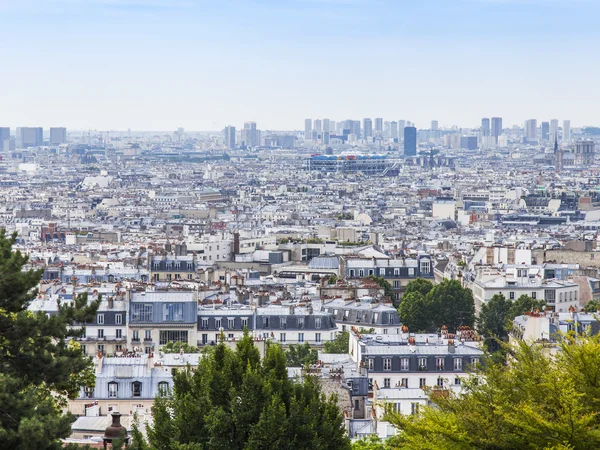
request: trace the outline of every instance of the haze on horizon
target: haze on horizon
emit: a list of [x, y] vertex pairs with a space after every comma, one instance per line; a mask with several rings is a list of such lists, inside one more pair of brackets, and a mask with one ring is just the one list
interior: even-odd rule
[[390, 120], [407, 119], [425, 128], [433, 118], [442, 126], [478, 127], [481, 117], [502, 116], [505, 126], [522, 125], [525, 119], [570, 119], [573, 126], [598, 125], [595, 107], [600, 103], [600, 91], [597, 87], [600, 3], [589, 0], [299, 0], [20, 0], [0, 0], [0, 45], [3, 49], [0, 126], [65, 126], [71, 129], [125, 130], [171, 130], [181, 127], [191, 130], [219, 130], [229, 124], [240, 126], [244, 121], [255, 120], [261, 129], [301, 129], [305, 117], [328, 117], [334, 120], [382, 117]]

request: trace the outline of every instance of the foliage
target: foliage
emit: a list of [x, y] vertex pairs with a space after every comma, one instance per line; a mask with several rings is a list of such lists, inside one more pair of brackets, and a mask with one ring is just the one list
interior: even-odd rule
[[196, 347], [188, 344], [187, 342], [169, 341], [164, 345], [159, 348], [164, 353], [180, 353], [181, 349], [185, 353], [198, 353], [199, 349]]
[[335, 275], [331, 275], [328, 279], [328, 284], [336, 284], [338, 277]]
[[343, 417], [337, 406], [335, 396], [326, 398], [315, 379], [307, 377], [301, 382], [290, 380], [287, 373], [286, 355], [280, 345], [268, 344], [264, 359], [260, 361], [260, 356], [250, 335], [246, 332], [244, 337], [236, 343], [236, 350], [231, 350], [223, 342], [204, 350], [204, 356], [195, 370], [188, 368], [173, 372], [173, 392], [171, 396], [156, 399], [153, 408], [154, 424], [147, 429], [149, 447], [154, 450], [274, 449], [350, 449], [350, 443], [344, 432]]
[[507, 324], [510, 309], [512, 306], [512, 301], [508, 300], [501, 294], [496, 294], [488, 301], [481, 305], [481, 310], [477, 322], [478, 331], [482, 336], [486, 337], [486, 345], [489, 351], [495, 351], [499, 349], [499, 345], [498, 341], [505, 341], [508, 339]]
[[88, 303], [87, 295], [81, 295], [75, 298], [71, 305], [59, 304], [59, 314], [49, 316], [43, 312], [30, 312], [27, 307], [37, 294], [35, 289], [41, 277], [41, 271], [21, 271], [27, 263], [27, 257], [18, 252], [11, 251], [16, 239], [16, 233], [9, 238], [3, 229], [0, 233], [0, 322], [0, 440], [2, 448], [19, 449], [61, 449], [60, 439], [69, 436], [72, 416], [62, 413], [61, 409], [65, 404], [67, 398], [75, 398], [85, 384], [93, 386], [94, 378], [89, 376], [92, 361], [81, 353], [81, 348], [70, 338], [82, 335], [84, 329], [71, 326], [92, 321], [99, 305], [100, 300]]
[[592, 299], [584, 307], [584, 311], [588, 313], [595, 313], [599, 311], [600, 309], [600, 302], [597, 300]]
[[348, 353], [349, 349], [349, 332], [343, 331], [336, 336], [335, 340], [323, 343], [323, 353]]
[[394, 292], [390, 283], [382, 277], [378, 277], [374, 275], [369, 275], [368, 279], [372, 280], [378, 284], [378, 285], [384, 289], [384, 294], [385, 296], [390, 298], [394, 298]]
[[288, 366], [293, 367], [303, 367], [306, 365], [315, 364], [318, 359], [318, 350], [311, 348], [310, 344], [307, 342], [303, 344], [293, 345], [289, 345], [289, 346], [286, 352], [286, 358]]
[[371, 334], [375, 333], [375, 328], [371, 327], [372, 328], [364, 328], [362, 327], [358, 329], [358, 333], [363, 334]]
[[526, 295], [521, 295], [517, 300], [513, 302], [508, 315], [508, 319], [512, 320], [516, 317], [524, 314], [525, 312], [538, 309], [543, 310], [545, 306], [545, 302], [542, 300], [535, 300], [531, 297]]
[[352, 450], [386, 450], [390, 448], [376, 435], [370, 435], [370, 436], [357, 440], [352, 443]]
[[345, 212], [347, 213], [341, 213], [337, 215], [337, 219], [340, 220], [353, 220], [354, 218], [354, 214], [350, 212]]
[[386, 411], [387, 420], [400, 429], [400, 433], [391, 439], [392, 447], [410, 450], [440, 448], [453, 450], [480, 449], [508, 450], [513, 449], [587, 449], [600, 448], [600, 360], [600, 336], [566, 336], [560, 343], [560, 351], [553, 357], [548, 355], [544, 347], [520, 342], [511, 347], [504, 343], [512, 357], [508, 365], [487, 361], [482, 370], [486, 383], [478, 383], [476, 378], [465, 380], [461, 397], [451, 393], [447, 396], [431, 396], [435, 406], [424, 408], [419, 416], [403, 416], [390, 409]]
[[324, 242], [324, 240], [319, 238], [309, 238], [305, 241], [309, 244], [323, 244]]
[[460, 326], [464, 325], [472, 327], [475, 319], [474, 303], [471, 290], [461, 286], [460, 282], [453, 280], [444, 280], [440, 284], [433, 286], [429, 281], [417, 279], [407, 285], [407, 293], [403, 297], [399, 309], [401, 324], [408, 326], [411, 331], [420, 332], [427, 332], [436, 331], [444, 325], [452, 332]]

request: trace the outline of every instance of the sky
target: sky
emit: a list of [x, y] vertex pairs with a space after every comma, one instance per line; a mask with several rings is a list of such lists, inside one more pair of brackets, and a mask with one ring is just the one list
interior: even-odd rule
[[600, 0], [0, 0], [0, 126], [62, 126], [82, 130], [176, 130], [179, 126], [191, 131], [218, 130], [229, 124], [242, 128], [244, 121], [256, 121], [259, 129], [303, 129], [304, 118], [357, 119], [382, 116], [385, 120], [409, 120], [426, 129], [433, 118], [442, 126], [478, 127], [482, 117], [502, 116], [506, 127], [527, 120], [571, 119], [572, 126], [599, 125], [600, 85]]

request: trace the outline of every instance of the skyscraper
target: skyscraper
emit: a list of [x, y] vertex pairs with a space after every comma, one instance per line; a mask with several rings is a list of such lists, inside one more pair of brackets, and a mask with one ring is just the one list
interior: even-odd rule
[[564, 120], [563, 123], [563, 141], [570, 141], [571, 139], [571, 131], [570, 120]]
[[322, 128], [322, 122], [320, 119], [316, 119], [314, 122], [314, 131], [317, 131], [317, 133], [321, 133], [323, 131]]
[[229, 149], [234, 149], [236, 145], [236, 128], [233, 126], [227, 126], [224, 130], [224, 145]]
[[417, 131], [416, 127], [409, 126], [404, 128], [404, 156], [415, 156], [417, 147]]
[[66, 128], [62, 127], [52, 127], [54, 128], [50, 128], [50, 145], [58, 145], [66, 143], [67, 133]]
[[541, 134], [542, 140], [547, 141], [549, 140], [549, 133], [550, 129], [549, 122], [542, 122], [541, 125]]
[[389, 136], [393, 139], [398, 139], [399, 136], [398, 131], [398, 124], [396, 121], [392, 121], [390, 124], [391, 136]]
[[375, 118], [375, 132], [382, 132], [383, 130], [383, 118]]
[[431, 123], [431, 130], [438, 130], [439, 125], [437, 120], [432, 120]]
[[549, 136], [551, 141], [554, 142], [558, 135], [558, 133], [559, 125], [558, 127], [559, 122], [557, 119], [553, 119], [550, 121], [550, 125]]
[[537, 120], [535, 119], [530, 119], [525, 121], [524, 127], [525, 137], [529, 140], [533, 140], [537, 139]]
[[255, 147], [259, 146], [259, 133], [257, 129], [257, 126], [255, 122], [245, 122], [244, 126], [243, 135], [243, 140], [246, 147]]
[[6, 151], [10, 150], [10, 128], [8, 127], [0, 127], [0, 151]]
[[482, 137], [486, 137], [490, 136], [490, 119], [488, 118], [483, 118], [481, 122], [481, 133]]
[[369, 118], [364, 118], [363, 121], [363, 133], [365, 138], [368, 138], [373, 136], [372, 120]]
[[360, 139], [361, 137], [361, 124], [360, 120], [354, 120], [353, 123], [353, 132], [351, 133], [355, 134], [357, 139]]
[[306, 140], [310, 140], [311, 136], [312, 128], [312, 119], [305, 119], [305, 126], [304, 137]]
[[492, 117], [491, 120], [491, 136], [495, 137], [495, 142], [498, 143], [498, 138], [502, 133], [502, 118], [500, 117]]
[[398, 123], [398, 132], [399, 140], [403, 140], [404, 134], [404, 130], [406, 125], [406, 121], [404, 120], [399, 120]]
[[37, 147], [43, 145], [43, 129], [40, 127], [19, 127], [16, 131], [16, 144], [17, 148]]
[[324, 118], [326, 119], [323, 119], [322, 127], [322, 131], [325, 132], [329, 132], [330, 130], [330, 121], [328, 118]]

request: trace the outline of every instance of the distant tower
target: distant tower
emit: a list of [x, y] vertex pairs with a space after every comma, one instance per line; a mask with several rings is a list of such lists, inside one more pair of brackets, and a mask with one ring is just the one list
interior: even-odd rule
[[383, 132], [383, 118], [375, 118], [375, 132]]
[[305, 119], [305, 128], [304, 137], [306, 140], [310, 140], [311, 139], [312, 127], [312, 119]]
[[482, 137], [486, 137], [490, 136], [490, 119], [488, 118], [483, 118], [481, 122], [481, 133]]
[[491, 136], [495, 138], [494, 139], [496, 144], [498, 143], [498, 138], [502, 133], [502, 118], [500, 117], [492, 117], [491, 120]]
[[438, 130], [439, 126], [439, 122], [436, 120], [432, 120], [431, 123], [431, 130], [435, 131]]
[[549, 140], [550, 132], [549, 126], [549, 122], [542, 122], [541, 124], [541, 128], [542, 140], [547, 141]]
[[571, 129], [570, 120], [564, 120], [563, 123], [563, 141], [568, 142], [571, 140]]
[[404, 156], [416, 156], [417, 142], [417, 131], [415, 127], [410, 126], [404, 128]]
[[224, 145], [229, 149], [234, 149], [236, 145], [236, 128], [233, 126], [226, 126], [223, 132], [224, 141]]
[[364, 118], [363, 121], [363, 133], [365, 138], [368, 138], [373, 136], [373, 132], [372, 121], [370, 118]]
[[558, 133], [557, 131], [554, 137], [554, 145], [555, 165], [555, 169], [556, 173], [560, 173], [562, 171], [563, 167], [563, 152], [562, 148], [559, 148], [558, 143]]

